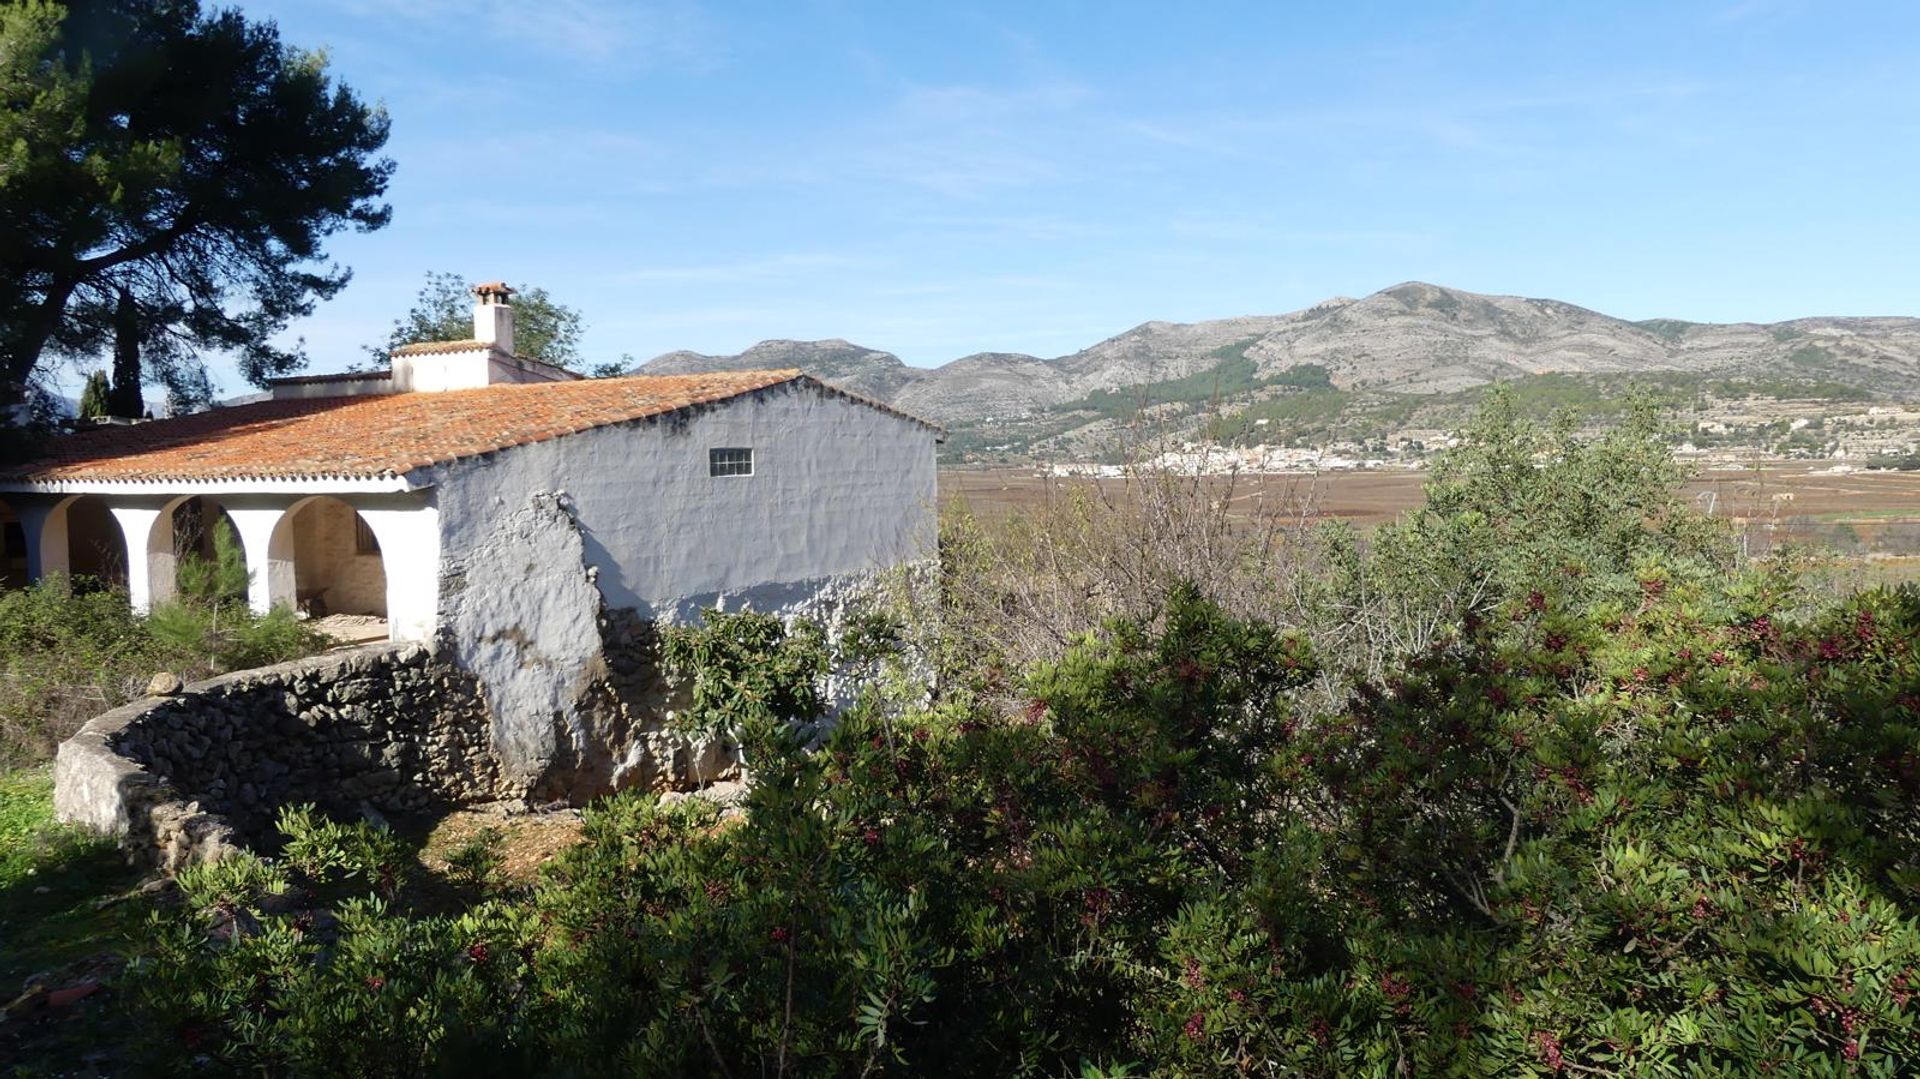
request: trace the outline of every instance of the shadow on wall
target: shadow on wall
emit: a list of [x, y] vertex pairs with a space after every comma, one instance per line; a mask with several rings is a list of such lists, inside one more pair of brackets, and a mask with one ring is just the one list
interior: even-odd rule
[[55, 815], [124, 838], [130, 850], [171, 870], [242, 845], [277, 843], [273, 823], [280, 806], [311, 802], [334, 814], [409, 813], [509, 796], [487, 743], [487, 709], [473, 680], [420, 644], [371, 646], [228, 675], [187, 686], [178, 696], [146, 698], [98, 717], [60, 747], [55, 766]]
[[288, 523], [292, 533], [296, 600], [300, 609], [312, 615], [343, 614], [387, 616], [387, 585], [384, 558], [376, 536], [365, 520], [348, 503], [329, 496], [319, 496], [299, 506]]

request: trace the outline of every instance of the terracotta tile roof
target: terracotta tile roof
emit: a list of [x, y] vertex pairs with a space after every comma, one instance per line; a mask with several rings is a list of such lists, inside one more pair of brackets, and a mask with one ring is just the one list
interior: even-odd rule
[[492, 348], [491, 343], [474, 339], [427, 342], [402, 345], [391, 349], [391, 353], [412, 355], [423, 354], [439, 354], [469, 351]]
[[617, 423], [658, 416], [796, 381], [838, 393], [795, 369], [497, 385], [465, 390], [267, 401], [146, 423], [100, 427], [61, 438], [45, 459], [0, 472], [0, 479], [30, 482], [81, 481], [146, 482], [318, 478], [372, 478], [401, 475], [423, 467]]

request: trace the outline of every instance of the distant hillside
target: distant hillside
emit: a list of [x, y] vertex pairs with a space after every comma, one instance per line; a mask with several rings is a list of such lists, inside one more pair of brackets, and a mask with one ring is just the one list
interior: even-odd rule
[[1892, 399], [1920, 398], [1920, 318], [1808, 318], [1773, 324], [1710, 324], [1667, 319], [1629, 322], [1556, 300], [1486, 295], [1410, 281], [1359, 299], [1333, 298], [1300, 312], [1182, 324], [1150, 321], [1071, 355], [1048, 359], [1020, 354], [980, 353], [929, 369], [908, 367], [897, 356], [841, 341], [766, 341], [734, 357], [678, 352], [658, 357], [637, 370], [647, 373], [796, 366], [851, 389], [951, 426], [959, 433], [998, 431], [1013, 449], [1098, 430], [1126, 406], [1195, 404], [1229, 412], [1279, 397], [1316, 392], [1381, 399], [1445, 397], [1499, 382], [1558, 375], [1615, 384], [1648, 376], [1672, 385], [1674, 377], [1752, 383]]
[[682, 350], [659, 356], [642, 365], [637, 371], [649, 374], [681, 374], [714, 371], [797, 368], [862, 395], [890, 401], [910, 383], [926, 374], [923, 370], [911, 368], [893, 354], [861, 347], [839, 339], [818, 341], [768, 340], [760, 343], [739, 354], [730, 356], [714, 356]]

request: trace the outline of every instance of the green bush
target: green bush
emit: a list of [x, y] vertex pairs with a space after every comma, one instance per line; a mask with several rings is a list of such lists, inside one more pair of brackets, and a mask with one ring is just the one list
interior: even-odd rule
[[247, 572], [230, 527], [223, 520], [213, 533], [214, 558], [187, 552], [178, 561], [179, 598], [142, 617], [131, 612], [126, 594], [86, 578], [54, 578], [22, 589], [0, 592], [0, 770], [44, 759], [86, 720], [140, 696], [154, 672], [170, 671], [187, 678], [284, 661], [321, 650], [328, 642], [284, 609], [257, 616], [246, 605]]
[[1695, 513], [1680, 494], [1686, 474], [1661, 440], [1659, 416], [1647, 398], [1636, 403], [1625, 421], [1594, 441], [1578, 437], [1569, 416], [1545, 426], [1525, 418], [1508, 395], [1497, 391], [1455, 447], [1434, 459], [1422, 506], [1365, 536], [1341, 522], [1322, 527], [1314, 536], [1315, 556], [1291, 585], [1299, 606], [1287, 614], [1310, 632], [1329, 664], [1377, 678], [1516, 598], [1555, 582], [1565, 601], [1579, 607], [1634, 594], [1643, 562], [1658, 562], [1662, 572], [1686, 580], [1718, 580], [1734, 569], [1736, 545], [1723, 524]]
[[129, 612], [124, 593], [89, 587], [91, 582], [60, 579], [0, 593], [0, 769], [47, 758], [58, 743], [89, 718], [136, 697], [154, 671], [171, 668], [183, 658], [148, 633], [144, 622]]
[[1049, 659], [1015, 667], [990, 639], [941, 642], [941, 693], [875, 692], [830, 718], [825, 675], [860, 663], [902, 687], [901, 627], [876, 623], [836, 646], [819, 628], [737, 613], [666, 634], [665, 658], [690, 686], [685, 730], [738, 738], [753, 781], [736, 808], [627, 793], [588, 809], [581, 842], [552, 861], [531, 894], [491, 894], [450, 913], [417, 905], [390, 836], [290, 811], [284, 858], [197, 870], [183, 881], [184, 905], [156, 915], [132, 994], [157, 1066], [182, 1071], [318, 1076], [494, 1073], [577, 1075], [1912, 1075], [1920, 1061], [1920, 589], [1819, 600], [1787, 562], [1739, 567], [1724, 535], [1677, 500], [1674, 471], [1647, 416], [1593, 443], [1522, 420], [1497, 400], [1463, 444], [1436, 465], [1427, 508], [1369, 539], [1335, 533], [1288, 620], [1228, 610], [1191, 584], [1079, 632]]
[[[311, 910], [190, 887], [197, 905], [157, 928], [144, 1000], [166, 1043], [186, 1062], [300, 1075], [440, 1073], [484, 1063], [551, 1074], [1059, 1074], [1132, 1065], [1154, 1074], [1907, 1074], [1920, 1065], [1920, 591], [1870, 593], [1794, 623], [1775, 615], [1791, 598], [1782, 579], [1745, 575], [1724, 586], [1680, 581], [1649, 564], [1632, 597], [1569, 605], [1557, 588], [1524, 595], [1386, 679], [1359, 683], [1341, 710], [1303, 714], [1293, 692], [1315, 673], [1300, 638], [1175, 595], [1158, 631], [1117, 622], [1029, 674], [1027, 707], [1005, 716], [963, 700], [905, 713], [860, 705], [808, 749], [792, 722], [818, 718], [819, 639], [743, 615], [717, 619], [672, 648], [711, 663], [694, 722], [742, 732], [757, 777], [737, 819], [703, 803], [621, 795], [589, 811], [583, 842], [556, 860], [530, 902], [484, 902], [458, 916], [408, 916], [364, 880], [325, 931]], [[207, 894], [246, 911], [244, 934], [207, 934]], [[303, 874], [343, 881], [340, 858], [291, 856]]]

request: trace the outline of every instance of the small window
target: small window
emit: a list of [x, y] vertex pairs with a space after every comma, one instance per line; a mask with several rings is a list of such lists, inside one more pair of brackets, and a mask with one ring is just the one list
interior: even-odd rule
[[363, 555], [377, 555], [381, 553], [379, 543], [373, 531], [364, 519], [355, 515], [355, 530], [356, 554]]
[[749, 448], [712, 448], [710, 452], [710, 477], [752, 476], [754, 472], [753, 450]]

